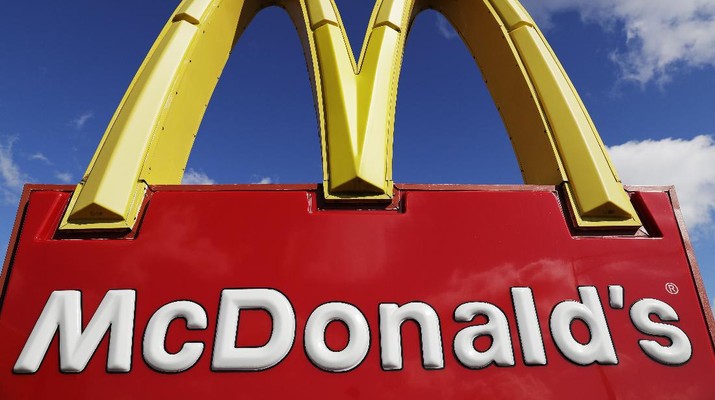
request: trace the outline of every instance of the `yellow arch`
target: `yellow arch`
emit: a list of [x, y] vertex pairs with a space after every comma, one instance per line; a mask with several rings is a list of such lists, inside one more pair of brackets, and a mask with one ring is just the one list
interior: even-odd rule
[[478, 63], [511, 138], [526, 184], [564, 184], [580, 227], [640, 226], [638, 218], [611, 164], [597, 132], [576, 91], [532, 19], [517, 0], [377, 0], [359, 60], [355, 61], [334, 0], [184, 0], [161, 32], [123, 98], [83, 178], [73, 196], [60, 229], [132, 228], [148, 184], [179, 184], [202, 116], [234, 43], [259, 10], [274, 4], [287, 10], [301, 37], [313, 87], [321, 140], [325, 194], [328, 199], [389, 199], [392, 194], [392, 141], [397, 87], [406, 37], [414, 17], [425, 8], [435, 8], [453, 23]]

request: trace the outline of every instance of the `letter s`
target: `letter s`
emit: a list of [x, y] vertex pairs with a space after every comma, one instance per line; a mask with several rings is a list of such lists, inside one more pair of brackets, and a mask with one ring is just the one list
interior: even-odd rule
[[642, 349], [649, 357], [658, 362], [667, 365], [682, 365], [690, 360], [692, 353], [692, 347], [688, 337], [682, 330], [675, 326], [653, 321], [648, 317], [652, 314], [656, 314], [662, 321], [678, 321], [679, 317], [673, 308], [666, 303], [656, 299], [646, 298], [635, 302], [630, 310], [630, 317], [635, 327], [642, 333], [666, 338], [671, 341], [671, 346], [664, 346], [653, 340], [640, 340], [639, 344]]

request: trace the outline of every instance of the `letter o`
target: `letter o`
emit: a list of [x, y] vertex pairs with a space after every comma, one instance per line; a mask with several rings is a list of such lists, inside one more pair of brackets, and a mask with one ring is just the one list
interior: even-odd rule
[[[366, 319], [359, 309], [349, 303], [331, 302], [322, 305], [315, 309], [307, 321], [304, 336], [305, 351], [310, 360], [318, 367], [329, 372], [344, 372], [352, 370], [362, 362], [369, 350], [370, 336], [369, 326]], [[333, 351], [326, 346], [325, 339], [325, 332], [329, 323], [339, 320], [345, 323], [348, 329], [348, 342], [346, 347], [339, 351]]]

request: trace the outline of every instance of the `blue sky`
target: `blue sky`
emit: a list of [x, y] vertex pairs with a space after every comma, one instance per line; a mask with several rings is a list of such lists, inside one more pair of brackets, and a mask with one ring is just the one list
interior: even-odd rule
[[[536, 19], [580, 93], [626, 184], [675, 184], [709, 293], [715, 293], [715, 50], [715, 3], [710, 0], [534, 0], [523, 2]], [[86, 0], [66, 2], [40, 0], [36, 2], [10, 2], [4, 6], [4, 36], [0, 44], [0, 247], [2, 255], [12, 227], [23, 183], [78, 183], [114, 111], [142, 59], [178, 2], [126, 0], [118, 4]], [[283, 10], [272, 8], [260, 13], [238, 43], [212, 99], [191, 156], [185, 181], [227, 183], [266, 182], [282, 183], [317, 182], [321, 179], [320, 149], [311, 92], [299, 39]], [[433, 11], [420, 14], [408, 40], [401, 80], [396, 117], [394, 176], [396, 182], [425, 183], [522, 183], [517, 164], [502, 123], [469, 53], [447, 23]], [[359, 51], [374, 0], [337, 0], [355, 52]]]

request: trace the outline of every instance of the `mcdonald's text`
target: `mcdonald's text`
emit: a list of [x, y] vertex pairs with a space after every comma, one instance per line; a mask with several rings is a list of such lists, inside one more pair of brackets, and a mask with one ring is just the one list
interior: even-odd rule
[[[221, 291], [210, 365], [213, 371], [258, 371], [276, 367], [295, 349], [297, 321], [305, 320], [303, 343], [305, 355], [315, 367], [328, 372], [346, 372], [359, 367], [370, 351], [370, 343], [378, 332], [380, 367], [386, 371], [403, 369], [402, 323], [413, 320], [418, 326], [421, 345], [421, 367], [425, 369], [441, 369], [445, 367], [445, 354], [452, 353], [461, 368], [479, 369], [491, 366], [506, 367], [522, 363], [527, 366], [547, 366], [544, 325], [540, 321], [533, 292], [530, 287], [511, 287], [510, 291], [516, 334], [511, 331], [507, 315], [499, 306], [487, 302], [471, 301], [457, 305], [450, 319], [439, 315], [430, 304], [418, 301], [401, 304], [386, 302], [378, 304], [378, 326], [370, 326], [363, 310], [346, 302], [328, 302], [317, 306], [308, 316], [298, 319], [289, 298], [278, 290], [267, 288], [225, 289]], [[673, 366], [686, 364], [693, 354], [690, 339], [676, 324], [679, 319], [677, 312], [666, 302], [651, 298], [643, 298], [626, 305], [622, 285], [609, 285], [607, 291], [607, 301], [602, 301], [595, 286], [578, 286], [579, 300], [565, 300], [553, 306], [548, 317], [548, 333], [561, 356], [577, 365], [617, 365], [619, 360], [604, 309], [606, 307], [627, 312], [634, 328], [643, 336], [635, 344], [652, 362]], [[38, 371], [56, 334], [59, 333], [59, 354], [60, 370], [66, 373], [82, 373], [105, 336], [109, 338], [106, 372], [126, 373], [131, 371], [136, 330], [135, 312], [137, 297], [135, 289], [108, 290], [86, 327], [82, 329], [82, 303], [80, 290], [56, 290], [51, 293], [14, 366], [13, 373], [33, 374]], [[193, 367], [205, 353], [205, 342], [186, 341], [177, 352], [170, 353], [165, 346], [169, 326], [175, 319], [184, 319], [188, 330], [207, 330], [209, 317], [203, 306], [191, 300], [177, 300], [164, 305], [154, 312], [144, 326], [141, 350], [143, 361], [156, 372], [180, 373]], [[241, 310], [260, 310], [268, 313], [272, 320], [269, 339], [263, 346], [237, 346]], [[325, 340], [328, 325], [336, 321], [342, 322], [347, 329], [347, 343], [342, 349], [332, 350]], [[453, 337], [443, 337], [441, 325], [448, 323], [466, 325]], [[586, 339], [574, 334], [573, 323], [580, 323], [589, 331]], [[475, 345], [477, 339], [485, 336], [491, 338], [487, 347]], [[521, 359], [513, 351], [518, 337]], [[477, 323], [476, 317], [485, 318], [487, 323]]]

